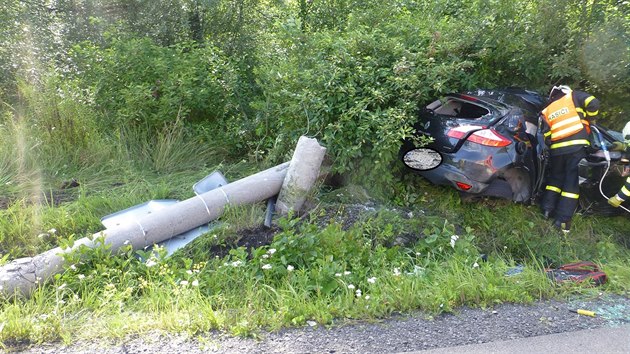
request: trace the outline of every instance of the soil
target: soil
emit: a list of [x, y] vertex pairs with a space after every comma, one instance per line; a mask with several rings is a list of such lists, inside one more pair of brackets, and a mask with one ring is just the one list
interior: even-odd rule
[[[76, 200], [79, 191], [75, 188], [80, 184], [74, 179], [62, 182], [59, 188], [41, 192], [41, 193], [29, 196], [25, 201], [28, 204], [32, 203], [35, 204], [47, 204], [53, 206], [58, 206], [64, 203]], [[12, 196], [0, 196], [0, 209], [7, 209], [14, 203], [20, 200], [18, 197]]]

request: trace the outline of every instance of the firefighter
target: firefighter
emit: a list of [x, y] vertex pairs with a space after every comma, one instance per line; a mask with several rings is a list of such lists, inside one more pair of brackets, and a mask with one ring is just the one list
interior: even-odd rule
[[[630, 175], [626, 179], [624, 184], [617, 194], [613, 196], [608, 199], [608, 203], [614, 207], [619, 207], [622, 203], [630, 198]], [[622, 131], [622, 134], [625, 141], [623, 148], [618, 150], [623, 151], [627, 149], [628, 145], [630, 145], [630, 122], [627, 122], [625, 126]]]
[[626, 178], [624, 185], [617, 194], [616, 194], [608, 199], [608, 203], [614, 207], [619, 207], [622, 203], [630, 198], [630, 176]]
[[553, 86], [550, 92], [548, 105], [541, 112], [543, 119], [543, 130], [545, 141], [548, 145], [550, 158], [550, 169], [542, 203], [542, 210], [545, 218], [555, 217], [554, 226], [566, 233], [570, 231], [571, 220], [578, 203], [579, 193], [579, 184], [578, 165], [581, 159], [587, 157], [587, 147], [589, 146], [590, 124], [596, 121], [600, 104], [598, 99], [585, 92], [572, 90], [569, 86]]

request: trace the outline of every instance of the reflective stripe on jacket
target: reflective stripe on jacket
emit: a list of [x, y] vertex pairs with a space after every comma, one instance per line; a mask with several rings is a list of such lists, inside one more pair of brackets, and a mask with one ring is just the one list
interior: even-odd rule
[[551, 144], [550, 149], [558, 149], [573, 146], [586, 146], [591, 144], [587, 139], [590, 126], [583, 124], [585, 113], [583, 109], [578, 109], [575, 104], [573, 97], [573, 92], [572, 92], [551, 103], [541, 112], [545, 121], [549, 127], [549, 131], [544, 135], [550, 137]]
[[576, 108], [571, 94], [568, 94], [553, 102], [542, 111], [543, 116], [549, 125], [551, 133], [551, 141], [555, 142], [567, 137], [571, 136], [584, 129], [580, 116]]
[[[580, 107], [576, 107], [576, 111], [581, 114], [582, 119], [581, 120], [581, 121], [585, 128], [587, 133], [589, 134], [591, 133], [590, 124], [589, 120], [584, 117], [593, 117], [593, 118], [598, 115], [598, 109], [596, 109], [592, 112], [584, 109]], [[587, 107], [596, 99], [594, 96], [588, 96], [584, 101], [584, 106]]]
[[629, 199], [630, 197], [630, 177], [627, 177], [626, 181], [625, 181], [624, 185], [621, 189], [617, 194], [617, 197], [622, 200], [624, 201]]

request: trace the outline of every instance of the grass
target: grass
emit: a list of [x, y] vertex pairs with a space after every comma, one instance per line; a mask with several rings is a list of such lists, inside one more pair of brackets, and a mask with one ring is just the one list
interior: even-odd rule
[[[573, 286], [553, 287], [544, 274], [542, 260], [529, 245], [526, 236], [513, 243], [514, 250], [501, 248], [489, 252], [485, 262], [480, 255], [479, 242], [493, 234], [490, 230], [466, 226], [465, 218], [456, 224], [437, 216], [408, 217], [408, 210], [401, 214], [389, 208], [364, 215], [352, 228], [342, 229], [339, 223], [331, 221], [326, 228], [316, 223], [320, 215], [316, 211], [311, 219], [278, 219], [282, 230], [269, 245], [252, 250], [251, 254], [242, 248], [233, 249], [227, 257], [209, 259], [207, 253], [185, 250], [169, 258], [156, 257], [153, 265], [139, 261], [130, 250], [118, 257], [110, 257], [106, 249], [84, 250], [82, 255], [68, 261], [73, 265], [27, 300], [5, 300], [0, 309], [3, 326], [0, 338], [5, 345], [60, 340], [66, 342], [93, 337], [121, 338], [126, 335], [148, 333], [156, 329], [194, 334], [216, 329], [237, 335], [254, 336], [261, 330], [304, 325], [308, 320], [330, 325], [342, 319], [376, 319], [392, 313], [422, 310], [429, 314], [453, 311], [461, 305], [488, 307], [504, 302], [527, 303], [541, 299], [602, 290], [627, 294], [630, 274], [624, 260], [628, 251], [610, 241], [602, 251], [601, 244], [608, 236], [590, 235], [603, 238], [594, 244], [581, 245], [560, 237], [550, 238], [551, 249], [564, 250], [553, 255], [561, 262], [572, 260], [578, 249], [584, 248], [587, 254], [604, 254], [609, 256], [603, 268], [610, 274], [610, 283], [600, 290]], [[236, 238], [239, 229], [261, 222], [262, 207], [250, 208], [236, 208], [227, 213], [225, 225], [215, 232], [222, 235], [223, 241], [214, 241], [209, 237], [199, 240], [209, 245], [213, 242], [231, 242], [230, 235]], [[396, 237], [420, 229], [423, 237], [392, 246]], [[488, 206], [460, 205], [462, 215], [481, 213]], [[525, 265], [523, 273], [507, 278], [506, 271], [518, 263]], [[499, 226], [505, 220], [486, 218], [490, 228]], [[526, 233], [541, 226], [542, 220], [534, 220], [536, 227], [527, 226]], [[432, 193], [448, 196], [451, 192], [437, 188]], [[522, 213], [528, 207], [512, 206]]]
[[[262, 330], [305, 325], [308, 320], [331, 326], [346, 319], [373, 320], [397, 312], [424, 311], [428, 316], [453, 311], [460, 306], [490, 307], [503, 302], [527, 303], [548, 298], [603, 291], [629, 295], [630, 268], [627, 264], [630, 227], [627, 217], [605, 218], [577, 215], [572, 233], [568, 237], [555, 232], [534, 207], [495, 200], [464, 204], [453, 190], [433, 186], [414, 176], [403, 176], [392, 189], [397, 192], [379, 202], [379, 206], [345, 220], [354, 205], [371, 200], [365, 188], [354, 186], [333, 190], [321, 188], [311, 196], [317, 206], [308, 217], [276, 219], [280, 230], [269, 244], [249, 249], [234, 247], [242, 236], [242, 230], [262, 225], [265, 204], [229, 208], [221, 218], [221, 225], [169, 258], [163, 252], [143, 263], [130, 248], [113, 258], [105, 246], [81, 250], [67, 258], [69, 266], [26, 299], [0, 298], [0, 343], [7, 348], [49, 341], [73, 342], [80, 339], [117, 338], [159, 330], [195, 334], [215, 329], [242, 336], [255, 336]], [[91, 129], [91, 142], [76, 152], [31, 124], [11, 125], [6, 118], [0, 127], [3, 136], [23, 135], [22, 143], [0, 140], [0, 191], [7, 207], [0, 209], [0, 262], [31, 255], [102, 230], [100, 217], [154, 199], [184, 199], [192, 197], [192, 184], [218, 168], [231, 182], [261, 169], [260, 165], [245, 162], [231, 163], [221, 160], [212, 146], [203, 146], [176, 125], [167, 127], [157, 138], [128, 129], [101, 136]], [[574, 285], [554, 286], [544, 274], [544, 267], [586, 259], [600, 263], [609, 276], [609, 283], [598, 289]], [[57, 117], [78, 112], [77, 107], [63, 106]], [[522, 273], [506, 277], [506, 272], [517, 265], [525, 266]], [[72, 178], [80, 184], [75, 188], [62, 190], [61, 185]], [[210, 252], [216, 245], [231, 251], [220, 255]]]

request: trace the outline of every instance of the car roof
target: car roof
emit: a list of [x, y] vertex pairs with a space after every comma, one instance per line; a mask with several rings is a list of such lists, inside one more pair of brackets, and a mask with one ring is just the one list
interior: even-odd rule
[[544, 107], [544, 101], [543, 97], [534, 91], [527, 90], [519, 88], [507, 88], [505, 89], [478, 89], [471, 91], [467, 91], [465, 94], [496, 106], [507, 107], [517, 107], [529, 113], [535, 114], [537, 115]]

